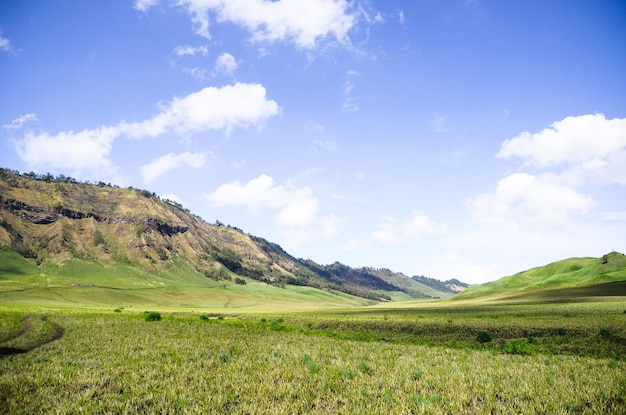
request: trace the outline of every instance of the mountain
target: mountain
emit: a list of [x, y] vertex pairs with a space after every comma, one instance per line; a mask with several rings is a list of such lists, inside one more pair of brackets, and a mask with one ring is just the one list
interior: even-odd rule
[[295, 287], [308, 287], [337, 295], [345, 302], [346, 295], [372, 301], [388, 301], [395, 292], [417, 298], [445, 297], [448, 293], [432, 289], [422, 292], [413, 288], [409, 278], [398, 278], [367, 268], [355, 269], [339, 263], [320, 265], [311, 260], [298, 259], [291, 256], [278, 245], [219, 222], [209, 224], [174, 201], [165, 200], [146, 190], [121, 188], [100, 182], [96, 184], [80, 183], [71, 177], [29, 174], [24, 175], [0, 168], [0, 290], [61, 289], [68, 287], [116, 290], [154, 290], [188, 292], [191, 287], [208, 295], [219, 289], [235, 291], [243, 296], [263, 296], [257, 292], [262, 287], [278, 299], [288, 292], [303, 292]]
[[414, 276], [410, 278], [419, 283], [430, 287], [435, 290], [448, 293], [451, 295], [457, 294], [466, 290], [469, 286], [469, 284], [464, 283], [456, 279], [453, 279], [445, 281], [441, 281], [436, 279], [430, 278], [423, 276]]
[[617, 295], [626, 296], [626, 256], [618, 252], [611, 252], [599, 258], [588, 257], [582, 258], [570, 258], [527, 270], [495, 281], [470, 287], [454, 299], [464, 299], [488, 296], [496, 296], [520, 300], [534, 298], [552, 299], [557, 300], [567, 297], [608, 296]]

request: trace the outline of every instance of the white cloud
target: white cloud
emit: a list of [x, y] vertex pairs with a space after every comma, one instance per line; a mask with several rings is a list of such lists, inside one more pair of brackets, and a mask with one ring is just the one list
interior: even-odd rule
[[187, 152], [178, 154], [170, 153], [163, 156], [146, 165], [141, 167], [141, 172], [145, 183], [150, 183], [157, 178], [170, 171], [185, 165], [194, 168], [200, 168], [204, 166], [206, 159], [206, 154], [197, 152], [194, 153]]
[[557, 175], [546, 173], [538, 176], [522, 173], [514, 173], [500, 180], [495, 192], [478, 195], [467, 200], [467, 205], [473, 216], [488, 221], [499, 221], [523, 228], [534, 227], [542, 228], [568, 225], [571, 213], [586, 213], [596, 204], [591, 196], [580, 194], [573, 189], [561, 183]]
[[355, 87], [354, 78], [358, 77], [360, 74], [359, 72], [352, 70], [347, 70], [344, 76], [344, 102], [342, 107], [344, 111], [349, 112], [356, 112], [359, 108], [356, 99], [353, 95], [353, 91]]
[[360, 14], [367, 23], [372, 24], [385, 22], [383, 17], [379, 12], [375, 12], [375, 15], [372, 17], [368, 11], [361, 5], [358, 6]]
[[15, 119], [10, 123], [3, 126], [4, 129], [9, 130], [18, 130], [22, 128], [22, 127], [25, 123], [38, 120], [37, 115], [34, 113], [27, 113]]
[[532, 167], [545, 170], [550, 170], [551, 174], [557, 176], [561, 184], [572, 188], [589, 183], [598, 184], [616, 183], [626, 185], [626, 118], [607, 119], [603, 114], [590, 114], [573, 117], [568, 117], [553, 123], [547, 128], [537, 133], [524, 132], [515, 137], [505, 141], [495, 157], [502, 158], [519, 158], [524, 162], [523, 167]]
[[254, 210], [259, 208], [270, 207], [275, 208], [289, 204], [291, 197], [290, 192], [284, 187], [276, 184], [272, 178], [264, 174], [252, 180], [245, 184], [238, 182], [234, 182], [222, 185], [207, 197], [213, 206], [246, 206]]
[[279, 113], [280, 109], [275, 101], [266, 99], [266, 89], [260, 84], [237, 83], [219, 88], [213, 87], [207, 87], [197, 92], [190, 94], [183, 98], [175, 98], [167, 104], [161, 106], [161, 111], [157, 116], [139, 123], [121, 123], [120, 128], [126, 134], [134, 138], [153, 137], [170, 132], [181, 135], [209, 130], [225, 130], [229, 134], [234, 128], [252, 125], [261, 126], [269, 118]]
[[[124, 135], [134, 138], [154, 137], [168, 133], [183, 135], [210, 130], [225, 130], [227, 134], [236, 127], [262, 126], [266, 120], [280, 112], [277, 103], [266, 98], [264, 87], [258, 84], [246, 84], [238, 83], [220, 88], [209, 87], [181, 98], [174, 98], [171, 102], [161, 105], [161, 112], [153, 118], [140, 122], [130, 123], [123, 121], [115, 126], [104, 126], [75, 133], [71, 131], [51, 135], [45, 132], [37, 134], [30, 131], [15, 141], [17, 154], [30, 166], [49, 166], [57, 168], [66, 168], [82, 171], [112, 170], [114, 164], [108, 159], [114, 139]], [[17, 120], [8, 125], [17, 127], [22, 121]], [[33, 119], [31, 114], [21, 118]]]
[[[461, 258], [470, 258], [477, 267], [474, 272], [476, 281], [490, 280], [567, 257], [601, 255], [623, 244], [624, 222], [620, 220], [623, 210], [618, 196], [598, 188], [597, 183], [626, 184], [626, 126], [621, 119], [608, 120], [601, 114], [566, 118], [537, 133], [525, 132], [512, 139], [504, 141], [496, 157], [507, 159], [520, 159], [523, 171], [509, 174], [500, 179], [494, 191], [468, 198], [465, 202], [472, 219], [463, 221], [463, 231], [458, 233], [448, 245]], [[461, 266], [471, 271], [471, 265], [459, 261]], [[614, 211], [600, 211], [603, 205]], [[443, 269], [445, 265], [433, 264]]]
[[526, 164], [532, 164], [542, 167], [554, 166], [564, 163], [582, 163], [597, 159], [605, 159], [616, 152], [626, 148], [626, 119], [606, 119], [603, 114], [594, 114], [566, 118], [560, 121], [555, 122], [549, 127], [537, 133], [524, 132], [517, 136], [504, 142], [496, 157], [501, 158], [510, 158], [517, 157], [526, 160]]
[[231, 22], [244, 27], [251, 33], [251, 40], [258, 43], [263, 42], [285, 41], [294, 43], [299, 47], [305, 49], [312, 49], [320, 39], [333, 38], [340, 43], [349, 44], [348, 32], [357, 24], [358, 18], [357, 13], [350, 13], [351, 3], [345, 0], [281, 0], [277, 1], [257, 0], [179, 0], [176, 5], [185, 7], [191, 15], [195, 30], [198, 35], [209, 38], [210, 15], [214, 14], [218, 22]]
[[135, 3], [135, 7], [138, 11], [145, 12], [158, 3], [158, 0], [137, 0]]
[[194, 47], [192, 46], [186, 45], [184, 46], [179, 46], [174, 49], [174, 53], [179, 57], [188, 56], [193, 56], [197, 55], [208, 56], [208, 48], [205, 46], [198, 46]]
[[446, 225], [438, 224], [431, 220], [428, 216], [416, 211], [405, 220], [401, 222], [396, 222], [393, 218], [389, 218], [380, 225], [378, 230], [374, 232], [370, 235], [370, 239], [383, 244], [390, 245], [394, 245], [404, 243], [410, 240], [423, 235], [433, 235], [443, 233], [446, 229]]
[[398, 20], [401, 25], [404, 25], [405, 21], [405, 16], [403, 10], [400, 10], [398, 13]]
[[564, 226], [574, 213], [586, 213], [597, 204], [590, 195], [582, 195], [575, 187], [591, 182], [626, 184], [626, 119], [608, 119], [601, 113], [566, 118], [537, 133], [524, 132], [513, 138], [503, 142], [497, 158], [520, 158], [526, 167], [535, 167], [546, 171], [538, 175], [519, 173], [509, 175], [500, 181], [495, 192], [477, 196], [468, 200], [468, 206], [473, 214], [479, 217], [505, 219], [520, 226], [538, 225], [543, 226]]
[[16, 150], [19, 156], [30, 166], [50, 166], [56, 168], [71, 168], [78, 172], [89, 171], [114, 171], [113, 165], [108, 158], [113, 142], [119, 133], [116, 128], [103, 126], [92, 130], [86, 130], [76, 133], [72, 131], [60, 133], [54, 136], [45, 133], [35, 134], [29, 131], [24, 137], [16, 142]]
[[6, 52], [10, 52], [12, 51], [12, 47], [9, 39], [6, 38], [0, 35], [0, 50], [2, 50]]
[[319, 200], [313, 194], [311, 188], [305, 186], [299, 188], [289, 184], [282, 185], [278, 184], [269, 176], [263, 174], [247, 183], [235, 182], [222, 185], [206, 197], [213, 207], [236, 206], [245, 206], [254, 211], [268, 208], [278, 211], [274, 218], [274, 222], [279, 232], [289, 246], [294, 246], [306, 242], [315, 237], [332, 237], [336, 235], [339, 219], [333, 215], [325, 216], [320, 215]]
[[209, 72], [204, 68], [195, 67], [193, 68], [184, 68], [183, 71], [190, 74], [192, 77], [198, 80], [202, 81], [208, 78]]
[[215, 70], [218, 73], [222, 73], [229, 76], [233, 76], [234, 72], [237, 68], [237, 63], [235, 59], [231, 54], [227, 53], [223, 53], [216, 59]]

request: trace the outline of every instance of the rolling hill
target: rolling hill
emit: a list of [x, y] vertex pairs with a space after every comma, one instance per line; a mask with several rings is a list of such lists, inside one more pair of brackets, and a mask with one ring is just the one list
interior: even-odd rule
[[31, 301], [88, 304], [166, 304], [170, 306], [231, 306], [244, 307], [253, 304], [271, 307], [283, 305], [295, 306], [360, 305], [397, 298], [422, 298], [445, 297], [453, 293], [386, 270], [382, 271], [369, 268], [352, 268], [340, 263], [321, 265], [309, 260], [294, 258], [276, 244], [221, 223], [209, 224], [175, 202], [162, 199], [149, 191], [130, 188], [121, 188], [100, 182], [96, 184], [80, 183], [70, 177], [28, 174], [24, 175], [0, 168], [0, 302]]
[[515, 300], [521, 301], [531, 299], [560, 301], [567, 298], [614, 296], [626, 296], [626, 256], [618, 252], [612, 252], [599, 258], [586, 257], [582, 258], [571, 258], [559, 261], [544, 266], [533, 268], [492, 282], [470, 287], [454, 299], [466, 299], [484, 297], [496, 297], [500, 299]]

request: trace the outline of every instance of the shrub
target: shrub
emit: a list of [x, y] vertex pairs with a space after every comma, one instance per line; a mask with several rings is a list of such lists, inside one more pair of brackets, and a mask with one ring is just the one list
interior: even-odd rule
[[282, 324], [283, 319], [279, 318], [279, 319], [272, 321], [270, 325], [270, 329], [276, 331], [282, 331], [286, 329], [286, 326]]
[[480, 343], [486, 343], [491, 341], [492, 340], [492, 336], [487, 332], [485, 331], [480, 331], [476, 337], [476, 340]]
[[530, 346], [527, 342], [521, 340], [517, 340], [506, 343], [502, 351], [507, 354], [517, 354], [522, 355], [531, 354], [532, 351]]
[[209, 317], [207, 315], [203, 314], [198, 317], [202, 320], [209, 320]]
[[601, 330], [600, 328], [599, 335], [602, 337], [611, 337], [611, 332], [610, 330], [606, 328], [602, 328]]
[[121, 308], [117, 308], [113, 311], [116, 313], [121, 313], [122, 311], [122, 309]]
[[145, 314], [145, 320], [148, 321], [158, 321], [162, 320], [162, 316], [161, 315], [159, 312], [149, 312]]

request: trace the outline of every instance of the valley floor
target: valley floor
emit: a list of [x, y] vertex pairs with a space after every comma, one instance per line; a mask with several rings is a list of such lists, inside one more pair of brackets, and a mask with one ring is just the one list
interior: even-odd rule
[[212, 413], [216, 414], [383, 413], [473, 414], [480, 413], [623, 413], [626, 403], [626, 304], [623, 300], [542, 305], [426, 304], [403, 308], [360, 308], [302, 313], [235, 314], [162, 312], [162, 321], [147, 321], [145, 312], [120, 308], [107, 310], [0, 307], [0, 413]]

